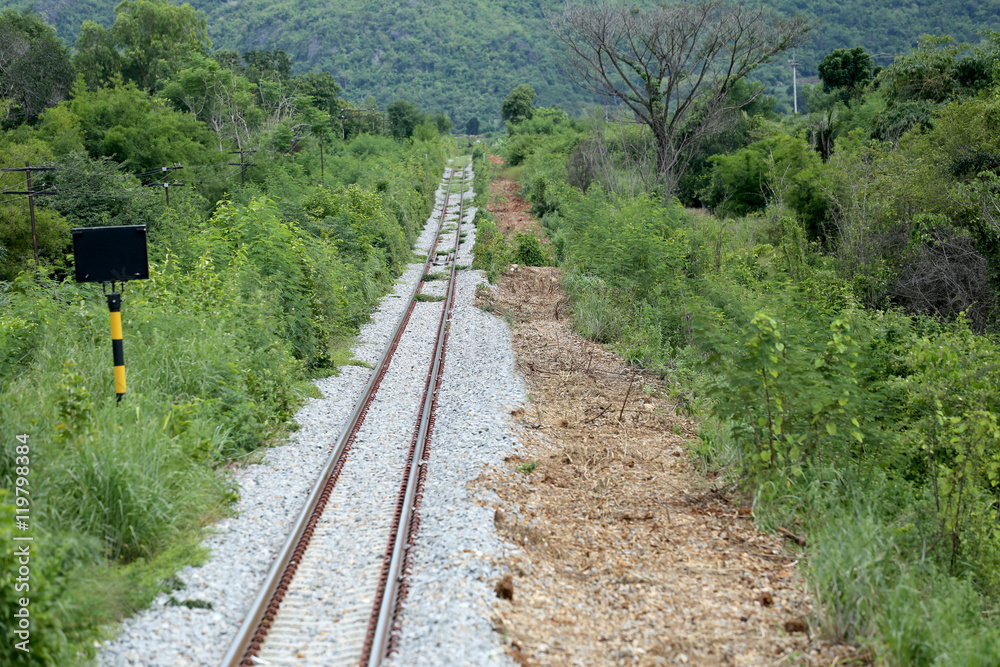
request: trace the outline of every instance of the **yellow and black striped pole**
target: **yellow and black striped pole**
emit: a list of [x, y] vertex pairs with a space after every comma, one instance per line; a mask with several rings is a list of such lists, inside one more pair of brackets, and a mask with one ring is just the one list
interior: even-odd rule
[[114, 378], [117, 400], [120, 402], [126, 390], [126, 381], [124, 359], [121, 312], [121, 295], [113, 292], [107, 295], [111, 326], [114, 369]]

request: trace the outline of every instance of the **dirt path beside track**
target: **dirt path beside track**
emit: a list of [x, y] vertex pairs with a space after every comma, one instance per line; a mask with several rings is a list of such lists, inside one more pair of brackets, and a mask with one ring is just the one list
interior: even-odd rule
[[[818, 639], [810, 625], [814, 607], [797, 567], [800, 549], [789, 540], [756, 531], [749, 508], [741, 506], [694, 469], [688, 449], [695, 438], [696, 424], [678, 412], [660, 380], [636, 372], [609, 350], [572, 333], [558, 268], [512, 267], [492, 290], [481, 292], [480, 305], [510, 322], [518, 369], [527, 384], [531, 403], [511, 416], [522, 424], [524, 454], [508, 458], [506, 470], [481, 479], [479, 484], [498, 493], [503, 503], [495, 518], [499, 533], [519, 548], [505, 565], [512, 576], [498, 586], [499, 599], [494, 624], [507, 638], [508, 653], [521, 665], [809, 665], [858, 664], [849, 649]], [[491, 207], [503, 230], [531, 229], [509, 186], [500, 185], [501, 205]]]

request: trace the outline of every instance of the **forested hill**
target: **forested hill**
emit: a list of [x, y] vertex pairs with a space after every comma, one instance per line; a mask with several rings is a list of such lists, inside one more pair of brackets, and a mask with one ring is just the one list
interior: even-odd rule
[[[562, 0], [312, 0], [193, 0], [192, 6], [206, 12], [213, 47], [227, 49], [284, 49], [301, 68], [330, 71], [344, 87], [345, 97], [361, 104], [372, 94], [381, 107], [398, 98], [411, 99], [428, 112], [446, 112], [460, 130], [474, 116], [488, 129], [498, 117], [500, 101], [516, 84], [529, 83], [538, 91], [538, 103], [576, 110], [590, 98], [566, 82], [558, 67], [559, 45], [550, 32], [545, 16], [563, 6]], [[876, 55], [877, 64], [887, 64], [894, 55], [907, 52], [922, 34], [950, 35], [960, 41], [978, 42], [977, 30], [999, 28], [1000, 0], [893, 0], [874, 4], [864, 0], [821, 2], [817, 0], [778, 0], [768, 3], [783, 12], [812, 14], [822, 21], [812, 40], [796, 53], [802, 76], [815, 75], [819, 60], [835, 48], [859, 46]], [[61, 38], [73, 43], [85, 18], [107, 25], [112, 24], [116, 0], [0, 0], [0, 6], [33, 7], [55, 26]], [[791, 77], [788, 67], [773, 65], [760, 72], [770, 92], [786, 103]]]

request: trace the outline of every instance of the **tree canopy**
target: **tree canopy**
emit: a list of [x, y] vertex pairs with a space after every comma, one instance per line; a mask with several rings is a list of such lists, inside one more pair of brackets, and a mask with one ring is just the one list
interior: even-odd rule
[[504, 121], [514, 123], [523, 121], [532, 117], [534, 109], [534, 101], [536, 97], [536, 93], [533, 87], [528, 84], [520, 84], [510, 92], [504, 100], [502, 106], [502, 117]]
[[874, 69], [874, 62], [871, 56], [861, 46], [850, 49], [836, 49], [822, 60], [818, 68], [824, 91], [829, 92], [839, 88], [843, 93], [845, 102], [859, 94], [861, 89], [871, 81]]
[[109, 30], [91, 21], [84, 21], [77, 44], [76, 69], [83, 74], [91, 87], [108, 82], [116, 75], [135, 83], [144, 90], [159, 90], [168, 76], [192, 56], [206, 56], [211, 48], [205, 13], [194, 10], [188, 3], [178, 6], [166, 0], [124, 0], [115, 8], [115, 22]]
[[53, 29], [37, 15], [8, 9], [0, 13], [0, 123], [34, 120], [44, 109], [65, 99], [73, 82], [73, 71], [70, 61], [68, 50], [57, 37]]
[[386, 111], [390, 134], [396, 138], [408, 138], [412, 136], [416, 127], [423, 121], [423, 115], [415, 104], [407, 100], [397, 100], [388, 105]]

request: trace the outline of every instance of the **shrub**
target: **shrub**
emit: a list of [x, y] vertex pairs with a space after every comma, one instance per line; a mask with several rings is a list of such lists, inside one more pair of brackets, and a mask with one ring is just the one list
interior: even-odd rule
[[538, 239], [535, 235], [521, 232], [517, 234], [514, 239], [517, 246], [513, 258], [513, 263], [528, 266], [545, 266], [549, 264], [549, 260]]
[[476, 241], [473, 249], [474, 257], [472, 268], [482, 270], [486, 273], [489, 282], [496, 282], [499, 276], [510, 265], [511, 251], [503, 235], [490, 215], [481, 209], [478, 209], [474, 221], [476, 228]]

